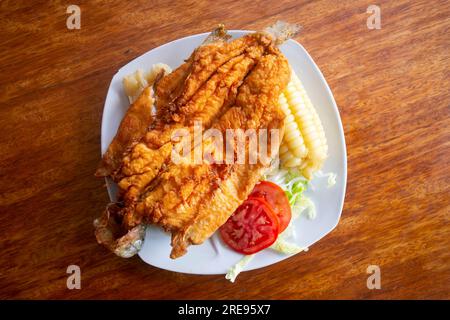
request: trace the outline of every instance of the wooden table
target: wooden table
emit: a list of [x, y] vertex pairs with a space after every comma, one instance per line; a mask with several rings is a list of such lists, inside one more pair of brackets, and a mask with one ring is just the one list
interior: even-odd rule
[[[450, 18], [450, 1], [214, 1], [132, 1], [100, 1], [40, 1], [30, 2], [2, 1], [0, 5], [0, 223], [1, 227], [0, 298], [47, 298], [56, 299], [107, 298], [182, 299], [213, 298], [351, 299], [450, 298], [449, 212], [450, 204], [450, 94]], [[333, 92], [342, 117], [348, 149], [348, 186], [342, 220], [333, 232], [310, 248], [309, 252], [259, 270], [241, 274], [234, 285], [219, 276], [199, 276], [173, 273], [148, 266], [137, 257], [126, 260], [115, 257], [97, 244], [93, 235], [92, 221], [104, 208], [109, 199], [103, 181], [92, 177], [100, 156], [100, 127], [103, 105], [109, 82], [120, 66], [151, 49], [176, 38], [210, 30], [216, 23], [223, 22], [231, 29], [259, 29], [279, 19], [301, 23], [305, 29], [297, 38], [311, 54], [324, 74]], [[66, 29], [66, 8], [71, 2], [81, 7], [81, 30]], [[366, 9], [371, 3], [381, 6], [381, 30], [368, 30]], [[68, 290], [66, 268], [72, 264], [80, 265], [82, 290]], [[368, 265], [380, 265], [382, 289], [369, 290], [366, 286]]]

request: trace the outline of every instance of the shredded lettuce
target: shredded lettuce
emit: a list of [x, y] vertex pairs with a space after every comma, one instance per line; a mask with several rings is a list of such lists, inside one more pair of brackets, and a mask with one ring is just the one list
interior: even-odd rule
[[335, 173], [329, 173], [328, 179], [327, 181], [328, 183], [327, 187], [329, 188], [335, 185], [336, 184], [336, 180], [337, 176]]
[[282, 253], [287, 254], [294, 254], [298, 253], [302, 251], [307, 251], [308, 249], [309, 248], [301, 247], [291, 242], [289, 242], [281, 238], [278, 238], [277, 240], [270, 248]]
[[296, 218], [297, 217], [293, 214], [291, 218], [291, 220], [286, 228], [279, 236], [279, 237], [288, 238], [295, 237], [295, 229], [293, 225], [293, 222]]
[[315, 219], [317, 214], [316, 207], [313, 201], [309, 198], [305, 196], [303, 196], [292, 206], [292, 210], [295, 212], [299, 212], [300, 213], [305, 212], [308, 219], [312, 220]]
[[336, 184], [336, 182], [337, 174], [333, 173], [334, 172], [324, 173], [320, 170], [316, 172], [315, 175], [316, 176], [320, 178], [326, 177], [327, 179], [327, 188], [330, 188]]
[[300, 176], [291, 180], [286, 186], [286, 187], [285, 191], [289, 200], [290, 205], [293, 206], [300, 200], [302, 196], [304, 191], [306, 190], [308, 185], [308, 182], [304, 177]]
[[308, 186], [308, 181], [305, 177], [301, 175], [299, 171], [295, 170], [289, 170], [281, 169], [276, 171], [275, 171], [265, 177], [267, 180], [272, 182], [278, 185], [285, 191], [289, 201], [292, 206], [302, 194], [306, 190]]
[[243, 269], [250, 261], [254, 256], [254, 254], [251, 255], [246, 255], [238, 262], [232, 267], [230, 268], [228, 272], [225, 276], [226, 279], [231, 281], [233, 284], [236, 278]]
[[280, 186], [284, 190], [286, 194], [292, 209], [292, 217], [291, 222], [300, 216], [302, 212], [306, 209], [308, 209], [307, 213], [309, 218], [313, 218], [316, 216], [314, 203], [308, 198], [303, 195], [303, 194], [307, 189], [310, 185], [309, 180], [304, 177], [299, 171], [295, 170], [287, 171], [289, 170], [281, 169], [276, 171], [271, 175], [266, 176], [266, 179]]

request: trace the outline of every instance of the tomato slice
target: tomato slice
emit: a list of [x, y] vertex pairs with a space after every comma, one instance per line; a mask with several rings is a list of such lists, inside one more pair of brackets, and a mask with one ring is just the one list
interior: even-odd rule
[[221, 226], [220, 231], [222, 238], [227, 245], [236, 251], [245, 254], [253, 254], [272, 245], [278, 237], [279, 229], [278, 219], [268, 203], [264, 199], [252, 198], [244, 201], [236, 210], [233, 214], [223, 226]]
[[255, 186], [249, 197], [263, 198], [271, 207], [276, 214], [278, 218], [279, 222], [279, 229], [280, 233], [284, 231], [287, 227], [291, 219], [291, 207], [288, 199], [284, 191], [277, 185], [271, 182], [263, 181]]

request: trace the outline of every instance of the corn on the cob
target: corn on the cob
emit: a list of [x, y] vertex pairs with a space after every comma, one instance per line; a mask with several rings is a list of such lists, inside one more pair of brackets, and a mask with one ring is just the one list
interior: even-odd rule
[[280, 150], [280, 156], [282, 165], [286, 167], [298, 167], [303, 169], [303, 173], [307, 178], [311, 178], [313, 172], [321, 168], [327, 155], [328, 149], [326, 138], [320, 119], [300, 80], [292, 70], [292, 75], [291, 80], [280, 98], [280, 106], [286, 115], [286, 132]]
[[279, 104], [282, 110], [286, 114], [285, 121], [285, 131], [283, 140], [292, 155], [300, 159], [304, 158], [307, 154], [307, 150], [304, 141], [303, 137], [289, 107], [288, 102], [284, 94], [282, 93], [279, 98]]
[[279, 154], [282, 166], [288, 168], [297, 167], [301, 167], [303, 158], [299, 158], [294, 156], [290, 151], [288, 147], [284, 141], [283, 141], [280, 147]]

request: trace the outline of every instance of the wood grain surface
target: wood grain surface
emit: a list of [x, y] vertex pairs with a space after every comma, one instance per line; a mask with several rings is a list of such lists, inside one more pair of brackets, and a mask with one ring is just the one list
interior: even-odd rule
[[[301, 0], [251, 1], [4, 1], [0, 1], [0, 244], [0, 298], [65, 299], [100, 298], [179, 299], [304, 299], [349, 298], [353, 299], [450, 298], [450, 187], [450, 54], [450, 1], [305, 1]], [[105, 96], [112, 77], [122, 65], [153, 48], [180, 37], [207, 31], [220, 21], [231, 29], [259, 29], [279, 19], [300, 23], [305, 28], [297, 38], [314, 58], [331, 87], [341, 114], [348, 148], [348, 186], [342, 218], [337, 228], [305, 253], [268, 267], [241, 274], [234, 285], [220, 276], [198, 276], [175, 273], [148, 266], [138, 258], [119, 259], [95, 243], [92, 222], [109, 201], [103, 181], [92, 176], [100, 159], [100, 123]], [[75, 3], [81, 7], [81, 30], [68, 30], [66, 7]], [[372, 4], [381, 6], [381, 30], [368, 30], [366, 8]], [[81, 290], [68, 290], [66, 268], [72, 264], [81, 266]], [[382, 289], [369, 290], [366, 286], [368, 265], [380, 265]]]

